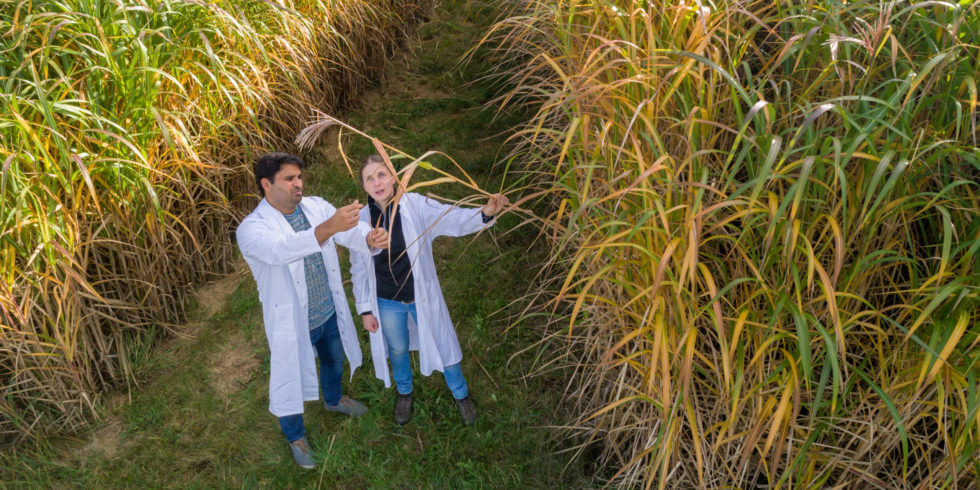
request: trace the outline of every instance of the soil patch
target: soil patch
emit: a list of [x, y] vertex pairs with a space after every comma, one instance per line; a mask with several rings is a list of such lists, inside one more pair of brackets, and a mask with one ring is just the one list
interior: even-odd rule
[[234, 291], [241, 279], [247, 275], [249, 270], [244, 260], [236, 256], [231, 266], [232, 273], [218, 280], [200, 286], [193, 294], [194, 298], [199, 306], [198, 310], [192, 314], [193, 318], [185, 327], [177, 330], [194, 339], [199, 333], [204, 324], [222, 308], [229, 297]]
[[[244, 387], [255, 375], [260, 361], [252, 346], [242, 335], [233, 333], [219, 347], [210, 366], [210, 380], [213, 389], [226, 398]], [[199, 309], [194, 321], [190, 323], [185, 331], [190, 334], [196, 336], [213, 316], [220, 311], [241, 280], [250, 272], [243, 259], [237, 257], [231, 267], [235, 272], [224, 278], [202, 286], [195, 294]]]
[[260, 362], [250, 343], [240, 337], [230, 338], [228, 343], [222, 346], [215, 356], [215, 360], [210, 368], [211, 374], [210, 378], [213, 389], [218, 393], [227, 398], [247, 385], [255, 375], [258, 370]]
[[[75, 453], [79, 462], [84, 465], [87, 460], [98, 457], [110, 460], [115, 459], [125, 448], [127, 444], [122, 437], [124, 426], [123, 422], [114, 417], [107, 420], [91, 433], [88, 442]], [[111, 403], [114, 407], [125, 402], [125, 395], [117, 395]]]

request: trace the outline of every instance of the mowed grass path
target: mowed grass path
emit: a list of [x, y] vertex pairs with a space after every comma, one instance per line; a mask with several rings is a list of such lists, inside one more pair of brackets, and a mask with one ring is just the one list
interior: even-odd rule
[[[268, 352], [254, 282], [241, 262], [238, 274], [200, 289], [199, 304], [186, 329], [187, 338], [171, 338], [136, 356], [141, 382], [127, 393], [113, 395], [104, 405], [105, 420], [74, 436], [48, 440], [39, 447], [8, 448], [0, 458], [3, 487], [299, 487], [358, 488], [369, 487], [454, 488], [585, 487], [582, 468], [565, 466], [565, 458], [554, 455], [553, 433], [542, 427], [558, 423], [560, 385], [541, 378], [524, 379], [531, 357], [513, 355], [533, 341], [519, 327], [504, 333], [506, 313], [493, 315], [526, 291], [544, 251], [527, 250], [534, 237], [531, 230], [510, 231], [520, 220], [507, 216], [492, 234], [437, 241], [437, 265], [464, 354], [463, 368], [481, 416], [473, 428], [464, 427], [441, 374], [416, 378], [415, 418], [403, 428], [391, 421], [394, 393], [374, 377], [366, 334], [361, 330], [365, 363], [343, 390], [367, 404], [370, 413], [356, 420], [325, 412], [319, 402], [307, 402], [305, 420], [318, 465], [312, 472], [295, 466], [274, 417], [268, 411]], [[489, 138], [506, 130], [509, 121], [492, 122], [492, 114], [479, 108], [489, 95], [483, 86], [468, 83], [482, 70], [478, 63], [460, 69], [455, 63], [480, 32], [479, 24], [490, 15], [459, 6], [442, 6], [418, 32], [418, 40], [405, 47], [406, 59], [391, 66], [386, 81], [369, 91], [358, 106], [342, 119], [415, 156], [433, 148], [450, 154], [487, 189], [499, 189], [501, 179], [491, 174], [503, 137]], [[333, 149], [325, 146], [307, 159], [306, 194], [320, 195], [339, 205], [364, 197]], [[370, 152], [370, 142], [347, 138], [344, 149], [357, 161]], [[436, 188], [439, 195], [463, 197], [467, 191], [449, 185]]]

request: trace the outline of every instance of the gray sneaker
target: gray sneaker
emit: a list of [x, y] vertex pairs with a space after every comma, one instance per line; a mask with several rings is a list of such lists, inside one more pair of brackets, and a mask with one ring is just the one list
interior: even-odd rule
[[356, 400], [344, 395], [336, 405], [329, 405], [324, 402], [325, 409], [328, 411], [336, 412], [345, 414], [351, 417], [358, 417], [364, 415], [367, 411], [366, 406]]
[[411, 393], [404, 395], [396, 393], [396, 397], [394, 411], [394, 421], [400, 425], [405, 425], [412, 419], [413, 398], [413, 394]]
[[294, 460], [301, 467], [305, 469], [311, 469], [315, 468], [315, 464], [312, 459], [312, 451], [305, 436], [302, 438], [290, 443], [290, 446]]
[[469, 394], [464, 399], [455, 399], [457, 405], [463, 420], [466, 425], [473, 425], [477, 417], [477, 412], [475, 407]]

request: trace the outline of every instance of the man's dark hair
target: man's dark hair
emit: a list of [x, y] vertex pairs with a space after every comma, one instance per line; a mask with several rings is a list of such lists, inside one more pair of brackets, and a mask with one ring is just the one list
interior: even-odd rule
[[268, 180], [272, 183], [276, 174], [280, 169], [282, 165], [289, 164], [295, 165], [302, 169], [304, 165], [300, 158], [292, 154], [280, 152], [272, 152], [262, 156], [256, 161], [254, 169], [255, 179], [260, 195], [265, 196], [261, 181], [263, 178]]

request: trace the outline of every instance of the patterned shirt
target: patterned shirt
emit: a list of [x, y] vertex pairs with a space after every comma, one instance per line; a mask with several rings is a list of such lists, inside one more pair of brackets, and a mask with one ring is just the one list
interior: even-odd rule
[[[335, 309], [328, 282], [328, 277], [321, 253], [317, 252], [304, 257], [304, 265], [305, 275], [308, 292], [308, 312], [309, 326], [311, 330], [323, 324], [334, 314]], [[295, 232], [311, 229], [311, 225], [299, 207], [293, 213], [284, 216]]]

